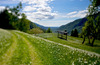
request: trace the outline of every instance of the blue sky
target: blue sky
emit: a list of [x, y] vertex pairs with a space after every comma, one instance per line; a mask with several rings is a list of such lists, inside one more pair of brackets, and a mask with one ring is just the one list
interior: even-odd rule
[[90, 1], [89, 0], [0, 0], [0, 11], [4, 9], [7, 5], [11, 7], [15, 6], [21, 1], [23, 6], [23, 8], [21, 12], [25, 13], [28, 19], [32, 21], [33, 22], [37, 23], [44, 26], [56, 27], [66, 24], [75, 20], [76, 19], [82, 18], [86, 16], [88, 6], [90, 3]]

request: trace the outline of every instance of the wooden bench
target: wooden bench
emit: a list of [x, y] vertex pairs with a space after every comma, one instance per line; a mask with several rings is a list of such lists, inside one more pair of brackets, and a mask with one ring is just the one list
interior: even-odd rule
[[[65, 39], [67, 40], [67, 31], [66, 30], [64, 31], [57, 31], [58, 35], [56, 36], [59, 38], [64, 39], [63, 35], [66, 35]], [[61, 36], [60, 37], [60, 35], [61, 35]]]

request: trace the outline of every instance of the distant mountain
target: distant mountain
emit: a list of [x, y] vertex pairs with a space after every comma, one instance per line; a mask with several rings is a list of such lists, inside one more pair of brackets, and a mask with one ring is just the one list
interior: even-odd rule
[[52, 32], [53, 32], [57, 31], [58, 27], [46, 27], [42, 25], [36, 23], [32, 23], [34, 24], [38, 27], [40, 27], [42, 29], [48, 30], [46, 29], [51, 28]]
[[50, 27], [53, 33], [54, 32], [55, 33], [58, 29], [60, 27]]
[[78, 19], [72, 22], [65, 25], [63, 25], [59, 27], [46, 27], [42, 25], [32, 22], [31, 22], [30, 26], [31, 30], [33, 28], [40, 27], [42, 29], [48, 30], [46, 29], [51, 28], [52, 31], [54, 32], [58, 30], [62, 31], [67, 30], [69, 35], [70, 33], [73, 29], [77, 29], [79, 33], [81, 32], [82, 28], [83, 27], [85, 22], [87, 21], [86, 17], [84, 18]]
[[79, 33], [81, 32], [82, 28], [87, 20], [86, 17], [84, 18], [78, 19], [72, 22], [65, 25], [63, 25], [58, 28], [58, 30], [62, 31], [67, 30], [69, 35], [70, 33], [73, 29], [77, 29]]
[[37, 26], [43, 29], [47, 30], [49, 28], [42, 25], [35, 23]]

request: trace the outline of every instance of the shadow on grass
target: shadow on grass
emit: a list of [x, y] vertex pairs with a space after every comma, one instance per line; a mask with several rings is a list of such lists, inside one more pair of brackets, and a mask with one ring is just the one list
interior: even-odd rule
[[95, 44], [92, 46], [91, 44], [87, 43], [85, 43], [85, 45], [93, 47], [100, 47], [100, 45]]
[[59, 37], [57, 37], [63, 40], [66, 40], [67, 41], [65, 38]]

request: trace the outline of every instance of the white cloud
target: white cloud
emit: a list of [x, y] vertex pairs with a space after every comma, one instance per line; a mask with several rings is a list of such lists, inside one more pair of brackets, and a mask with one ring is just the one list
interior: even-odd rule
[[24, 3], [28, 5], [29, 6], [25, 6], [23, 10], [23, 13], [24, 11], [27, 16], [29, 20], [30, 19], [32, 21], [38, 21], [46, 19], [53, 19], [57, 14], [54, 12], [52, 12], [52, 8], [50, 7], [48, 3], [49, 3], [54, 0], [19, 0], [23, 2], [21, 3]]
[[75, 12], [71, 12], [66, 15], [72, 15], [77, 13], [77, 11], [73, 11]]
[[33, 11], [37, 9], [31, 6], [25, 6], [23, 10], [24, 11]]
[[38, 11], [45, 12], [51, 12], [52, 11], [51, 7], [47, 6], [49, 7], [41, 7], [37, 9]]
[[0, 11], [4, 10], [5, 8], [5, 6], [0, 6]]
[[39, 12], [33, 12], [31, 13], [29, 12], [24, 14], [28, 15], [27, 16], [29, 20], [30, 18], [32, 22], [32, 20], [35, 21], [33, 20], [37, 21], [47, 19], [52, 19], [58, 14], [54, 13], [46, 12], [45, 13]]
[[88, 11], [89, 10], [84, 10], [82, 11], [76, 11], [68, 13], [65, 17], [68, 18], [82, 18], [86, 16]]

